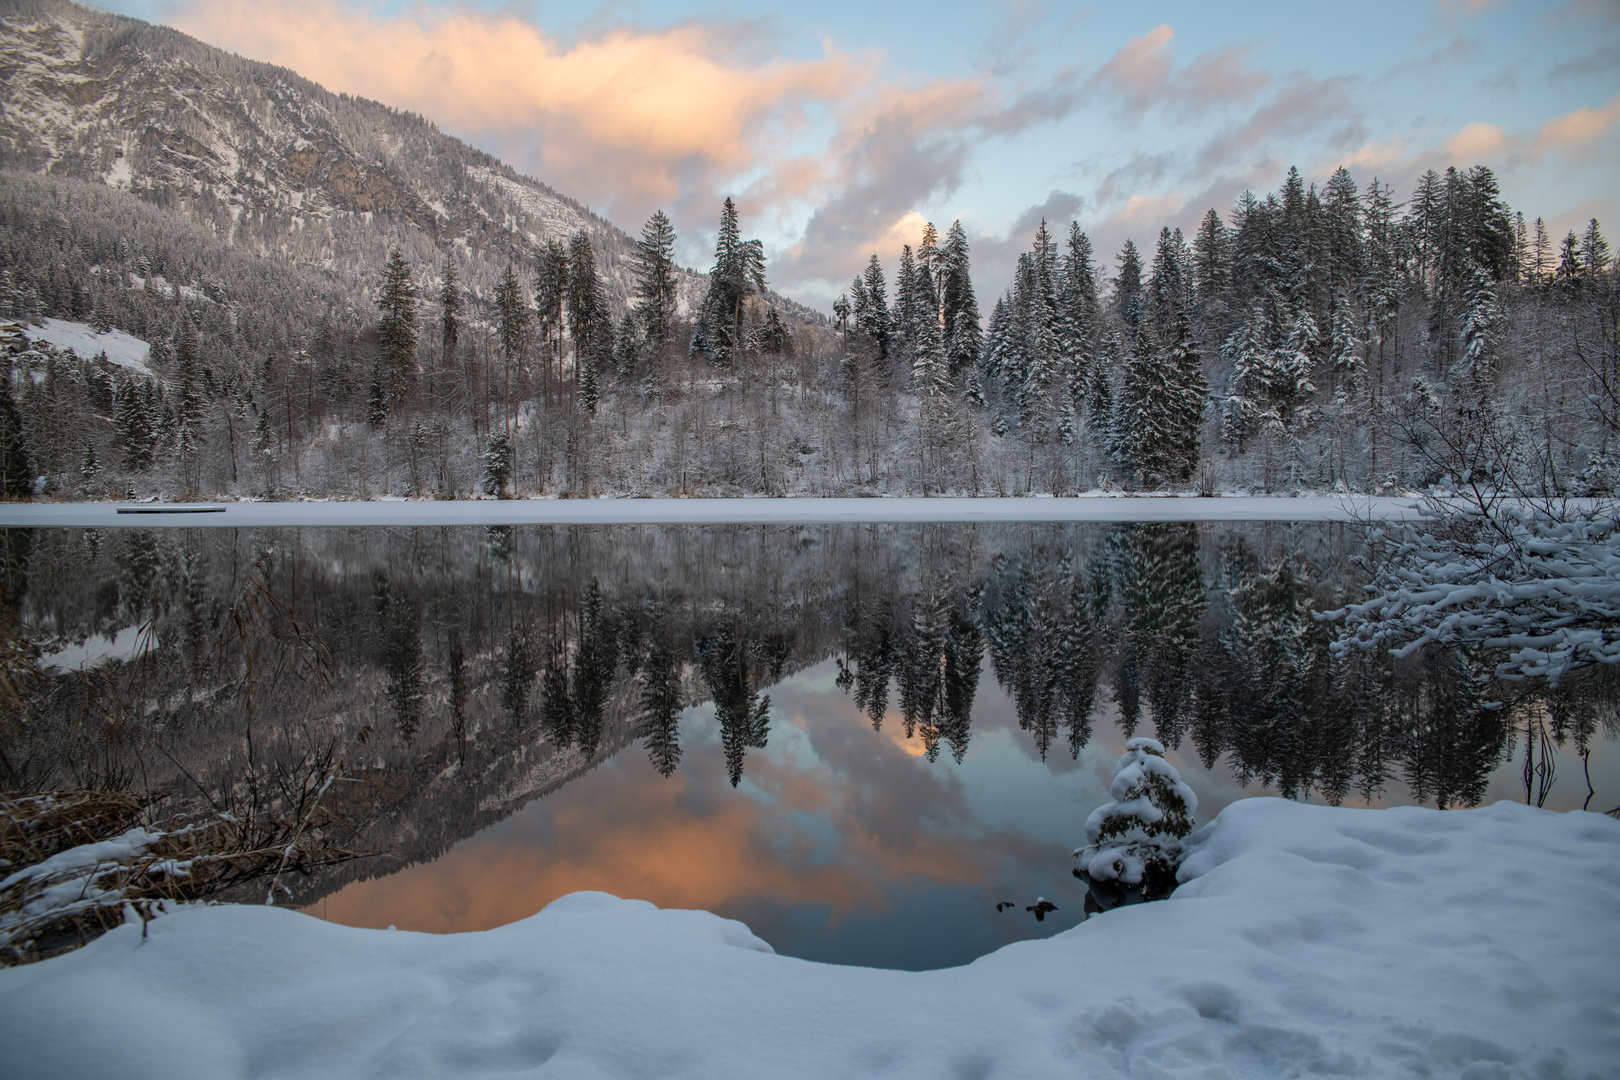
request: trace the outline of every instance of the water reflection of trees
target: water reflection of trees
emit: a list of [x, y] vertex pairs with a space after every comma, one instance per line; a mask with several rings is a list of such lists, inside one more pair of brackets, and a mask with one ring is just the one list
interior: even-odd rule
[[[166, 754], [205, 785], [226, 784], [241, 760], [242, 690], [209, 653], [249, 568], [331, 652], [329, 689], [256, 705], [257, 715], [310, 718], [333, 737], [366, 735], [372, 778], [343, 795], [356, 817], [409, 836], [368, 835], [364, 846], [397, 849], [490, 820], [635, 742], [665, 777], [682, 765], [682, 718], [690, 706], [711, 701], [730, 781], [770, 738], [772, 685], [788, 673], [832, 656], [839, 686], [871, 725], [896, 724], [929, 761], [968, 754], [984, 658], [1038, 756], [1081, 753], [1101, 723], [1189, 746], [1203, 762], [1291, 796], [1372, 796], [1395, 781], [1440, 806], [1473, 803], [1510, 749], [1525, 750], [1527, 792], [1545, 799], [1552, 745], [1572, 741], [1579, 750], [1614, 725], [1617, 677], [1606, 670], [1568, 679], [1556, 690], [1495, 682], [1469, 653], [1434, 650], [1397, 662], [1382, 653], [1332, 652], [1329, 628], [1311, 614], [1340, 604], [1355, 583], [1344, 568], [1355, 539], [1304, 530], [1148, 525], [1090, 528], [735, 530], [401, 530], [384, 533], [6, 532], [0, 545], [0, 586], [29, 622], [65, 642], [146, 625], [164, 646], [144, 663], [55, 676], [27, 729], [5, 726], [6, 784], [132, 782], [185, 786]], [[119, 679], [117, 723], [100, 704]]]
[[1546, 800], [1551, 747], [1572, 740], [1583, 759], [1598, 731], [1615, 732], [1620, 678], [1598, 669], [1557, 688], [1492, 681], [1487, 666], [1466, 650], [1433, 648], [1397, 662], [1386, 653], [1332, 650], [1333, 628], [1312, 615], [1355, 585], [1341, 553], [1318, 579], [1298, 552], [1261, 556], [1242, 540], [1211, 542], [1209, 527], [1152, 524], [1114, 528], [1079, 544], [1004, 549], [978, 577], [908, 594], [865, 597], [848, 611], [839, 682], [876, 727], [886, 712], [890, 681], [899, 687], [907, 737], [917, 726], [910, 700], [941, 701], [940, 694], [907, 692], [919, 673], [956, 672], [958, 708], [949, 714], [953, 754], [968, 744], [977, 652], [942, 648], [941, 612], [968, 624], [955, 632], [961, 642], [985, 641], [992, 671], [1043, 761], [1063, 733], [1074, 758], [1091, 738], [1094, 719], [1108, 711], [1127, 738], [1145, 722], [1172, 748], [1188, 740], [1207, 769], [1223, 761], [1242, 785], [1257, 782], [1295, 799], [1313, 794], [1336, 803], [1354, 794], [1370, 799], [1398, 779], [1416, 799], [1444, 806], [1473, 805], [1484, 796], [1490, 775], [1519, 740], [1526, 752], [1526, 798]]

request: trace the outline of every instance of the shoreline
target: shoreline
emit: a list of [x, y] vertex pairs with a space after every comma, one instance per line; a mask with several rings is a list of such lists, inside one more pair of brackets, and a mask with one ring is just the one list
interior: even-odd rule
[[101, 502], [0, 504], [0, 527], [54, 528], [455, 526], [546, 525], [874, 524], [1272, 522], [1355, 522], [1411, 520], [1421, 516], [1417, 497], [1335, 496], [1136, 496], [1084, 495], [1064, 497], [911, 497], [667, 498], [416, 500], [161, 503]]

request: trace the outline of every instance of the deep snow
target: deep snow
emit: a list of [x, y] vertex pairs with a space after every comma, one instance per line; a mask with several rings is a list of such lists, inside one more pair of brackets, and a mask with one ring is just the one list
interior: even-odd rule
[[128, 924], [71, 955], [0, 973], [0, 1072], [9, 1077], [860, 1077], [1267, 1077], [1320, 1076], [1501, 1078], [1620, 1077], [1620, 919], [1620, 823], [1595, 814], [1557, 814], [1508, 803], [1471, 811], [1341, 809], [1257, 798], [1240, 800], [1188, 840], [1187, 881], [1170, 900], [1111, 911], [1052, 939], [1015, 944], [961, 968], [915, 973], [823, 965], [777, 956], [742, 925], [702, 912], [665, 910], [596, 893], [573, 893], [521, 922], [490, 931], [446, 936], [345, 928], [285, 910], [240, 906], [186, 909], [141, 928]]
[[87, 324], [48, 318], [38, 326], [25, 326], [24, 332], [30, 340], [44, 341], [59, 349], [72, 349], [80, 358], [91, 359], [104, 352], [108, 361], [139, 376], [146, 377], [153, 374], [149, 367], [150, 347], [147, 342], [120, 330], [112, 330], [99, 334]]
[[[548, 524], [759, 524], [900, 523], [1282, 521], [1302, 522], [1416, 519], [1418, 499], [1353, 496], [1250, 497], [1071, 497], [1067, 498], [1017, 497], [1001, 498], [775, 498], [536, 500], [413, 500], [207, 503], [200, 506], [223, 508], [221, 512], [152, 513], [155, 503], [48, 503], [0, 505], [0, 526], [65, 527], [112, 527], [425, 526]], [[175, 510], [195, 511], [200, 504], [167, 504]]]

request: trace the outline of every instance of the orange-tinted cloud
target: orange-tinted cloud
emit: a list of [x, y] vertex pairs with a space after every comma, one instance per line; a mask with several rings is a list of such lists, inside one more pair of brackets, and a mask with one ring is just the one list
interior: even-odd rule
[[679, 195], [681, 179], [692, 169], [733, 174], [748, 168], [766, 143], [793, 127], [805, 109], [858, 95], [873, 77], [875, 58], [834, 51], [810, 60], [753, 59], [731, 28], [689, 23], [661, 29], [617, 27], [567, 45], [517, 15], [454, 9], [383, 15], [330, 0], [304, 0], [268, 6], [241, 0], [195, 0], [174, 19], [179, 29], [244, 55], [288, 67], [328, 87], [421, 113], [450, 130], [465, 134], [508, 136], [533, 148], [539, 160], [518, 162], [570, 193], [598, 205], [623, 200], [670, 203]]
[[1536, 154], [1552, 151], [1582, 151], [1605, 133], [1620, 119], [1620, 95], [1616, 95], [1599, 108], [1584, 107], [1547, 121], [1540, 126], [1534, 138], [1531, 152]]
[[1246, 59], [1247, 46], [1230, 46], [1204, 51], [1179, 71], [1175, 71], [1171, 43], [1175, 30], [1167, 24], [1162, 24], [1122, 45], [1092, 78], [1092, 85], [1115, 92], [1129, 111], [1140, 113], [1156, 106], [1166, 106], [1189, 113], [1197, 113], [1217, 104], [1249, 100], [1269, 82], [1267, 75], [1248, 66]]
[[[579, 890], [599, 890], [668, 907], [728, 911], [763, 897], [787, 906], [825, 906], [832, 915], [883, 910], [885, 885], [908, 880], [978, 884], [1014, 845], [992, 836], [981, 851], [921, 824], [953, 796], [939, 790], [933, 773], [910, 777], [914, 798], [873, 795], [873, 777], [849, 771], [848, 763], [830, 759], [808, 769], [790, 761], [785, 767], [766, 755], [750, 755], [746, 775], [770, 796], [765, 804], [726, 786], [716, 746], [692, 745], [680, 771], [667, 780], [654, 777], [633, 756], [580, 778], [533, 809], [546, 823], [544, 843], [525, 835], [524, 826], [462, 843], [437, 860], [373, 880], [353, 883], [306, 910], [341, 923], [437, 932], [490, 928], [528, 917], [558, 897]], [[900, 737], [898, 716], [880, 734], [865, 732], [865, 722], [840, 695], [832, 701], [861, 742], [860, 762], [895, 783], [905, 783], [899, 762], [920, 754]], [[793, 821], [818, 821], [836, 841], [836, 852], [816, 851], [816, 832], [789, 827]], [[806, 717], [777, 720], [779, 739], [789, 724], [807, 731]]]
[[292, 69], [326, 86], [420, 113], [630, 226], [660, 206], [672, 211], [681, 230], [710, 230], [721, 196], [736, 193], [748, 230], [814, 215], [802, 241], [778, 260], [772, 277], [783, 286], [810, 279], [837, 280], [858, 269], [870, 249], [892, 257], [899, 223], [931, 197], [954, 190], [975, 144], [1062, 115], [1074, 105], [1070, 74], [1009, 96], [984, 75], [900, 82], [880, 76], [881, 55], [824, 45], [821, 55], [806, 59], [771, 58], [744, 26], [692, 22], [661, 28], [621, 25], [566, 43], [536, 23], [510, 13], [418, 7], [389, 15], [339, 0], [294, 0], [271, 8], [244, 0], [184, 0], [174, 25], [215, 45]]

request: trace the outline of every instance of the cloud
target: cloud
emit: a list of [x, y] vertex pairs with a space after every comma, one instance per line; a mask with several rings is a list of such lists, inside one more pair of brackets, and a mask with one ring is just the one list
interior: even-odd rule
[[898, 251], [898, 224], [930, 199], [955, 191], [978, 145], [1067, 115], [1076, 104], [1078, 78], [1068, 69], [1009, 93], [990, 75], [908, 81], [883, 75], [879, 53], [843, 51], [829, 42], [811, 59], [773, 58], [774, 43], [758, 23], [683, 23], [668, 27], [602, 26], [568, 41], [511, 12], [409, 7], [392, 14], [335, 0], [296, 0], [272, 9], [243, 0], [189, 0], [174, 23], [200, 38], [259, 60], [280, 64], [327, 86], [423, 114], [630, 227], [660, 206], [670, 209], [682, 234], [709, 234], [723, 196], [736, 194], [746, 230], [802, 231], [786, 253], [773, 252], [772, 276], [782, 287], [842, 279], [863, 263], [869, 250]]
[[1483, 37], [1458, 34], [1453, 36], [1447, 44], [1422, 55], [1395, 64], [1384, 73], [1382, 80], [1411, 75], [1437, 75], [1442, 73], [1455, 62], [1469, 57], [1478, 52]]
[[1368, 134], [1353, 96], [1361, 81], [1352, 75], [1319, 79], [1297, 71], [1268, 100], [1237, 125], [1216, 134], [1198, 151], [1196, 172], [1203, 176], [1228, 166], [1235, 159], [1248, 158], [1267, 145], [1280, 140], [1288, 142], [1290, 156], [1299, 156], [1309, 142], [1339, 150], [1364, 142]]
[[[987, 140], [1010, 135], [1063, 116], [1073, 108], [1077, 97], [1072, 73], [1060, 72], [1051, 81], [1008, 97], [990, 80], [940, 80], [917, 87], [890, 86], [875, 95], [868, 110], [846, 110], [839, 136], [828, 148], [818, 188], [827, 195], [811, 213], [800, 239], [777, 260], [777, 275], [791, 281], [839, 284], [865, 264], [871, 253], [889, 262], [898, 254], [907, 219], [921, 206], [956, 192], [972, 154]], [[949, 222], [938, 222], [941, 233]]]
[[1129, 112], [1140, 114], [1159, 106], [1191, 114], [1201, 112], [1215, 105], [1251, 100], [1268, 82], [1268, 75], [1247, 66], [1248, 45], [1229, 46], [1203, 51], [1181, 70], [1175, 71], [1171, 43], [1175, 31], [1166, 23], [1128, 41], [1091, 77], [1092, 87], [1112, 91]]
[[329, 0], [299, 0], [272, 8], [242, 0], [193, 0], [174, 20], [186, 32], [248, 56], [286, 66], [332, 89], [362, 95], [428, 116], [447, 129], [528, 153], [517, 163], [592, 205], [641, 213], [675, 200], [695, 174], [706, 179], [743, 172], [762, 151], [796, 135], [817, 107], [834, 106], [863, 93], [876, 75], [876, 56], [840, 52], [829, 45], [821, 56], [805, 60], [761, 58], [756, 28], [692, 23], [652, 29], [616, 25], [566, 44], [540, 27], [511, 13], [413, 8], [387, 15]]
[[1096, 83], [1113, 88], [1134, 111], [1142, 112], [1157, 104], [1169, 81], [1172, 65], [1170, 42], [1174, 35], [1173, 27], [1162, 24], [1144, 34], [1131, 39], [1121, 46], [1095, 76]]
[[1543, 123], [1537, 131], [1531, 147], [1531, 153], [1538, 156], [1549, 151], [1574, 152], [1585, 149], [1607, 131], [1620, 117], [1620, 95], [1616, 95], [1599, 108], [1583, 107]]
[[1561, 62], [1549, 70], [1549, 78], [1556, 80], [1565, 80], [1591, 76], [1609, 76], [1620, 69], [1620, 39], [1601, 46], [1581, 56]]
[[1443, 145], [1445, 152], [1460, 161], [1475, 160], [1500, 154], [1507, 145], [1507, 139], [1501, 126], [1473, 121], [1451, 136]]

